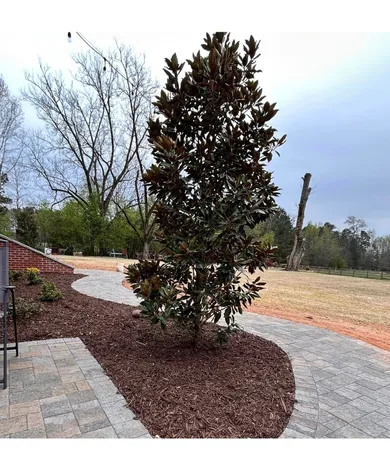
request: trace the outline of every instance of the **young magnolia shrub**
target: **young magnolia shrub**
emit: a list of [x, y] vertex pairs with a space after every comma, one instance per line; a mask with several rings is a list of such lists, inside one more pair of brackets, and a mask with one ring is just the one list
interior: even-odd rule
[[267, 124], [276, 114], [275, 104], [266, 102], [256, 79], [259, 43], [251, 36], [239, 54], [239, 43], [231, 40], [227, 33], [215, 33], [212, 38], [208, 33], [202, 46], [206, 54], [197, 53], [187, 62], [190, 68], [182, 78], [184, 63], [179, 63], [176, 53], [166, 61], [167, 84], [154, 104], [159, 117], [149, 120], [149, 142], [152, 147], [155, 162], [143, 177], [151, 196], [156, 199], [155, 215], [159, 230], [157, 238], [162, 245], [163, 261], [141, 262], [128, 268], [128, 279], [135, 287], [135, 292], [143, 298], [142, 314], [164, 327], [169, 317], [193, 330], [195, 344], [204, 322], [211, 320], [217, 323], [222, 316], [227, 324], [226, 332], [230, 333], [235, 325], [234, 315], [241, 312], [258, 295], [264, 284], [259, 277], [254, 281], [239, 282], [245, 268], [251, 273], [265, 268], [273, 250], [263, 241], [256, 241], [250, 234], [250, 230], [276, 212], [275, 198], [279, 189], [272, 183], [272, 174], [265, 169], [277, 148], [285, 142], [285, 136], [278, 140], [275, 136], [276, 130]]

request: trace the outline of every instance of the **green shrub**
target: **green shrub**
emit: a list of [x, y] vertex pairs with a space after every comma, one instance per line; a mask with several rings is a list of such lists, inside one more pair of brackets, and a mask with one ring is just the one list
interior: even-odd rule
[[62, 296], [61, 292], [57, 289], [56, 285], [52, 282], [48, 282], [43, 284], [41, 292], [41, 298], [39, 298], [43, 301], [54, 301], [60, 299]]
[[41, 307], [39, 303], [37, 303], [32, 300], [27, 300], [19, 297], [15, 299], [15, 305], [17, 318], [22, 320], [25, 319], [29, 319], [34, 316], [38, 315], [41, 311]]
[[310, 271], [310, 266], [306, 266], [305, 269], [306, 271]]
[[338, 258], [336, 264], [337, 269], [344, 269], [348, 266], [347, 265], [344, 259], [340, 258]]
[[16, 281], [21, 280], [24, 276], [24, 272], [22, 271], [16, 271], [10, 270], [9, 273], [9, 283], [12, 284]]
[[40, 273], [39, 269], [35, 268], [28, 268], [27, 271], [27, 276], [28, 284], [32, 285], [33, 284], [37, 284], [42, 283], [43, 280], [39, 277], [39, 273]]

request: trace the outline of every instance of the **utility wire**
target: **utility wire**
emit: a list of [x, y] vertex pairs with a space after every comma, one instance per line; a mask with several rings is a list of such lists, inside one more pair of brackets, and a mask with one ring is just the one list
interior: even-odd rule
[[[122, 77], [123, 79], [128, 80], [128, 78], [121, 73], [107, 58], [104, 54], [100, 51], [83, 35], [79, 32], [76, 32], [77, 34], [90, 49], [101, 57], [104, 61], [106, 63]], [[68, 32], [68, 40], [71, 41], [72, 37], [72, 33]], [[129, 81], [133, 88], [135, 87], [133, 83]], [[103, 68], [105, 71], [105, 66]]]
[[[76, 32], [79, 37], [87, 44], [87, 46], [104, 59], [104, 62], [109, 64], [111, 68], [117, 72], [120, 76], [126, 80], [129, 80], [103, 55], [101, 51], [100, 51], [80, 33]], [[129, 81], [129, 82], [132, 86], [134, 89], [134, 84]]]
[[[133, 90], [134, 90], [136, 86], [124, 75], [104, 56], [102, 52], [95, 47], [88, 39], [79, 32], [76, 31], [76, 33], [81, 39], [88, 47], [102, 58], [103, 58], [105, 64], [107, 63], [118, 74], [132, 86]], [[146, 96], [141, 92], [138, 94], [148, 102], [151, 103], [151, 102], [150, 98]], [[67, 37], [68, 35], [68, 39], [71, 43], [71, 32], [68, 32]], [[104, 65], [103, 69], [105, 72], [106, 68], [105, 65]], [[155, 109], [154, 112], [156, 113]]]

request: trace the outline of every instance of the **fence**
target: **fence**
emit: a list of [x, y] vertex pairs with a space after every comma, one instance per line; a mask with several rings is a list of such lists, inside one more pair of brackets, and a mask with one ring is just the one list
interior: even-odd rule
[[[327, 274], [332, 275], [347, 276], [359, 278], [363, 278], [383, 280], [390, 280], [390, 272], [377, 271], [369, 270], [341, 269], [330, 268], [324, 267], [316, 267], [310, 266], [310, 272]], [[301, 271], [302, 270], [306, 271], [306, 269], [302, 267]]]

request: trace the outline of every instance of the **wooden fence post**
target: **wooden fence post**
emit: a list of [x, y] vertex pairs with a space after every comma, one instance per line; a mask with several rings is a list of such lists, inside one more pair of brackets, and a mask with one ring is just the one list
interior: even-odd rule
[[366, 278], [368, 278], [368, 271], [367, 269]]
[[381, 278], [383, 281], [383, 270], [381, 273]]
[[355, 277], [355, 270], [353, 270], [353, 277]]

